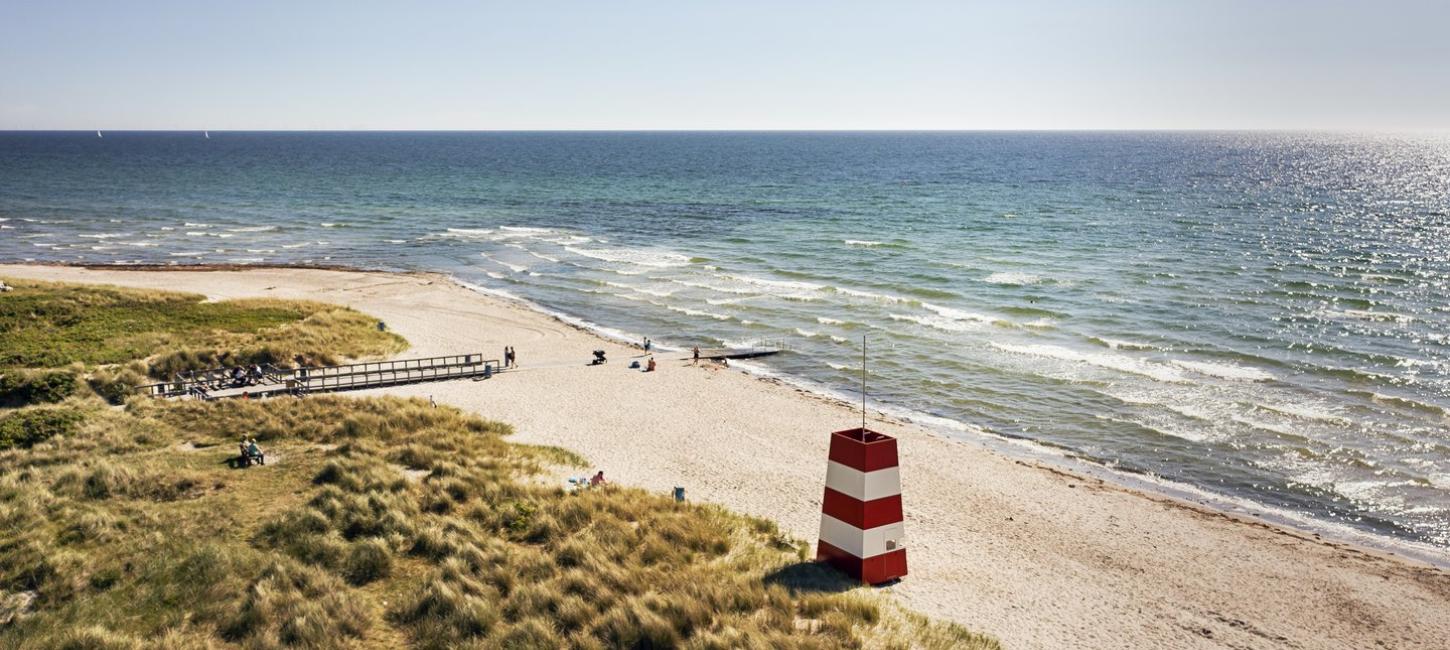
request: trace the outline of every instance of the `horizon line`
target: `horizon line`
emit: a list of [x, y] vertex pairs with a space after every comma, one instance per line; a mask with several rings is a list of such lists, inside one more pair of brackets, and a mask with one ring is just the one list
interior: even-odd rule
[[1132, 127], [1077, 127], [1065, 128], [1043, 127], [1013, 128], [591, 128], [513, 128], [479, 129], [423, 128], [120, 128], [0, 128], [0, 133], [87, 133], [95, 131], [125, 133], [179, 133], [216, 131], [220, 133], [1055, 133], [1293, 133], [1378, 134], [1411, 133], [1450, 133], [1450, 126], [1440, 127], [1370, 128], [1348, 127], [1307, 128], [1303, 127]]

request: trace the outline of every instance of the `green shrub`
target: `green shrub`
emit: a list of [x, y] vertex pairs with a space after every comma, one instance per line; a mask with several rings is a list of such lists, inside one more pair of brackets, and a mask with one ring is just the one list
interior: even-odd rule
[[62, 408], [36, 408], [17, 411], [0, 416], [0, 450], [16, 447], [27, 448], [57, 436], [68, 436], [74, 434], [85, 419], [84, 415], [74, 410]]
[[70, 370], [40, 370], [36, 371], [10, 370], [0, 376], [0, 407], [13, 407], [60, 402], [75, 393], [77, 385], [76, 374]]

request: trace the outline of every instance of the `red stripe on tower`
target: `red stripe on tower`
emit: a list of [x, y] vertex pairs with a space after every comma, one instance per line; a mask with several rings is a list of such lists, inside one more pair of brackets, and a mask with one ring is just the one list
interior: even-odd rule
[[907, 575], [897, 444], [893, 437], [863, 428], [834, 432], [831, 437], [817, 558], [868, 584], [881, 584]]

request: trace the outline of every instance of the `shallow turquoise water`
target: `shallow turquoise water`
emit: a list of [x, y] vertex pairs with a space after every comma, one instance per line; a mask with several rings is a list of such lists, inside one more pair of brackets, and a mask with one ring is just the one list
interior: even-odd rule
[[979, 431], [1050, 445], [1094, 461], [1400, 539], [1450, 547], [1450, 163], [1447, 137], [1213, 133], [213, 133], [210, 141], [190, 133], [0, 133], [0, 258], [121, 263], [314, 263], [444, 271], [489, 290], [507, 292], [621, 335], [681, 346], [781, 341], [793, 351], [760, 367], [825, 391], [854, 391], [861, 335], [871, 339], [873, 399], [896, 409], [935, 416], [934, 425], [963, 436]]

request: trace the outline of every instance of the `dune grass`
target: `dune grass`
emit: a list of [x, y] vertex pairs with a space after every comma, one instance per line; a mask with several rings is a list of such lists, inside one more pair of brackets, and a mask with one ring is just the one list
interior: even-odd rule
[[[0, 410], [0, 648], [396, 648], [835, 648], [997, 648], [995, 641], [905, 610], [878, 591], [853, 586], [831, 570], [804, 561], [807, 545], [782, 534], [774, 523], [619, 486], [567, 492], [556, 473], [588, 466], [585, 459], [565, 449], [509, 443], [510, 427], [416, 400], [327, 396], [205, 402], [132, 399], [112, 408], [115, 378], [145, 360], [144, 370], [211, 357], [293, 353], [357, 356], [402, 348], [402, 339], [379, 334], [363, 314], [322, 305], [260, 301], [203, 304], [196, 296], [14, 281], [20, 300], [0, 311], [0, 349], [13, 385], [38, 394], [54, 392], [59, 404]], [[236, 470], [231, 463], [241, 436], [258, 439], [268, 454], [267, 465]], [[92, 390], [67, 390], [59, 375], [83, 379]], [[127, 333], [115, 341], [98, 333], [114, 330]]]
[[[73, 400], [66, 405], [84, 412], [76, 432], [0, 453], [0, 647], [198, 647], [210, 644], [249, 647], [687, 647], [691, 648], [936, 647], [993, 648], [991, 640], [905, 612], [873, 589], [851, 589], [830, 571], [801, 562], [804, 546], [782, 536], [772, 523], [615, 486], [570, 493], [538, 477], [575, 458], [551, 449], [507, 443], [509, 427], [416, 400], [311, 397], [262, 401], [178, 402], [134, 400], [121, 410]], [[269, 453], [268, 465], [238, 471], [227, 464], [240, 434], [256, 436]]]
[[59, 401], [85, 387], [118, 404], [129, 388], [148, 377], [165, 379], [182, 370], [260, 363], [288, 366], [296, 363], [331, 364], [346, 358], [378, 357], [404, 350], [407, 342], [393, 333], [378, 330], [375, 319], [343, 307], [312, 302], [262, 299], [210, 302], [195, 294], [2, 278], [13, 290], [0, 297], [0, 408]]

